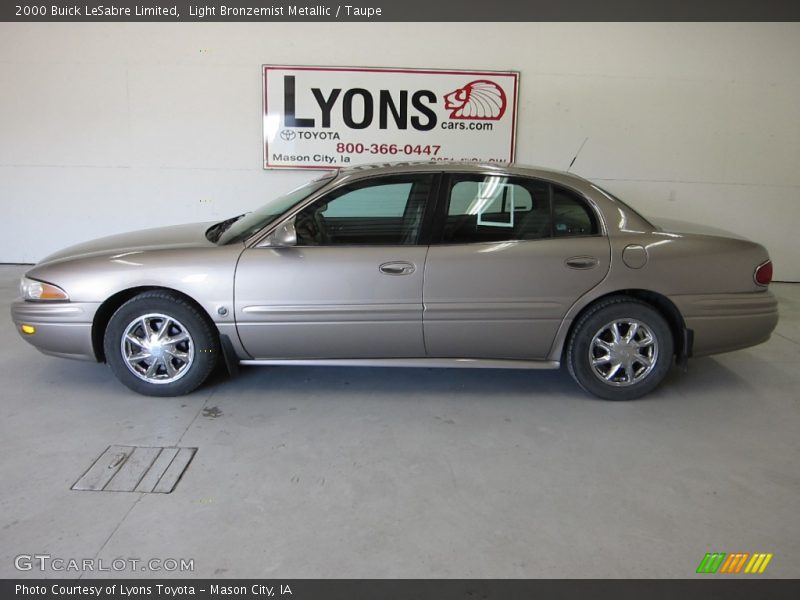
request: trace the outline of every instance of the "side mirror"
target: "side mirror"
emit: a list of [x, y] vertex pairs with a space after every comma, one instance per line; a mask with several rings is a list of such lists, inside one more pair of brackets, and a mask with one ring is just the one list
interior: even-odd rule
[[282, 224], [266, 237], [262, 242], [258, 244], [258, 247], [264, 247], [279, 248], [295, 246], [297, 242], [297, 237], [294, 220], [292, 219]]

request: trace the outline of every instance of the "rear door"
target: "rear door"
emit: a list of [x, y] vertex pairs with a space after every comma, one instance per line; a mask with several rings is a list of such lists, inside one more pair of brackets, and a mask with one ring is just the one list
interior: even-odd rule
[[244, 348], [255, 358], [355, 358], [424, 356], [422, 324], [422, 287], [427, 244], [421, 244], [422, 228], [436, 174], [410, 174], [371, 178], [337, 188], [302, 210], [296, 217], [297, 245], [289, 248], [249, 248], [242, 254], [236, 271], [235, 296], [237, 326]]
[[429, 250], [425, 269], [423, 321], [427, 354], [432, 357], [517, 359], [545, 359], [564, 315], [576, 299], [596, 285], [605, 277], [610, 265], [610, 245], [592, 208], [575, 192], [535, 179], [496, 175], [456, 174], [445, 178], [438, 211], [439, 239]]

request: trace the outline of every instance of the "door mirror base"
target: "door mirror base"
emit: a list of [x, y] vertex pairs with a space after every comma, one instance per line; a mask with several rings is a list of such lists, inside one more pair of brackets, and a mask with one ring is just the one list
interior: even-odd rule
[[257, 247], [282, 248], [295, 246], [297, 243], [297, 237], [294, 218], [280, 225], [258, 244]]

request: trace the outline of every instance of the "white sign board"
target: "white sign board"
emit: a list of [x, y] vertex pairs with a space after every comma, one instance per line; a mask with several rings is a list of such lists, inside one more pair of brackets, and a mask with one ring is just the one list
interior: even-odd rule
[[326, 168], [378, 162], [433, 160], [461, 160], [487, 162], [511, 162], [514, 158], [519, 73], [515, 72], [281, 66], [263, 65], [263, 134], [264, 168]]

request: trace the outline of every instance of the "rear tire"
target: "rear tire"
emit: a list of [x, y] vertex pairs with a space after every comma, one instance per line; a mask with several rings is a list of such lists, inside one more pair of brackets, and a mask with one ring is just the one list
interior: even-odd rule
[[632, 400], [642, 397], [656, 388], [664, 378], [672, 365], [674, 353], [674, 341], [668, 323], [658, 311], [649, 305], [628, 297], [617, 297], [604, 300], [591, 308], [579, 319], [569, 339], [566, 354], [568, 370], [579, 386], [587, 392], [607, 400]]
[[143, 395], [169, 397], [187, 394], [194, 390], [206, 380], [216, 365], [220, 354], [218, 337], [211, 323], [195, 306], [174, 294], [155, 291], [139, 294], [122, 305], [111, 317], [104, 338], [104, 349], [106, 360], [117, 378], [130, 389]]

